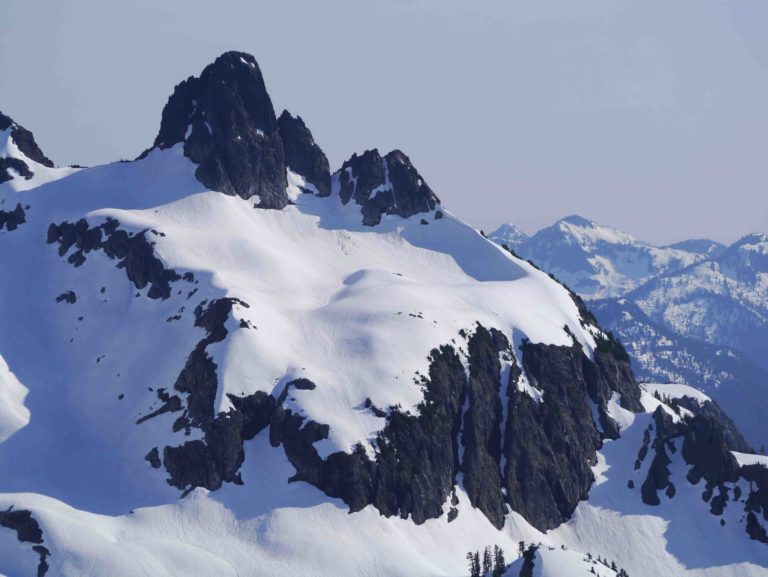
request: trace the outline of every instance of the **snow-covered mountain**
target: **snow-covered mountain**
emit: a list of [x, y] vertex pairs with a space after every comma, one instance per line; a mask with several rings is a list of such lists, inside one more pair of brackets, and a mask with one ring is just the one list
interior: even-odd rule
[[590, 301], [590, 308], [604, 327], [608, 327], [625, 345], [633, 361], [633, 370], [640, 380], [682, 383], [695, 383], [698, 388], [717, 400], [724, 410], [737, 421], [739, 430], [750, 440], [743, 447], [750, 445], [760, 448], [767, 440], [765, 417], [768, 412], [768, 372], [755, 365], [740, 352], [726, 346], [710, 344], [699, 340], [678, 335], [665, 325], [653, 321], [633, 302], [625, 298]]
[[764, 353], [768, 348], [768, 234], [756, 233], [744, 237], [715, 257], [688, 268], [657, 277], [628, 295], [649, 317], [670, 327], [677, 334], [717, 345], [729, 346], [742, 352], [756, 364], [768, 370], [768, 359]]
[[728, 247], [706, 239], [695, 239], [658, 248], [616, 230], [579, 217], [568, 217], [511, 246], [496, 231], [489, 236], [500, 245], [508, 244], [516, 253], [555, 275], [591, 303], [601, 322], [626, 344], [640, 376], [645, 379], [682, 382], [697, 386], [711, 395], [735, 417], [752, 444], [759, 446], [768, 444], [768, 427], [759, 408], [767, 397], [762, 393], [768, 385], [768, 362], [763, 353], [768, 347], [768, 278], [766, 235], [760, 234], [748, 235]]
[[727, 247], [721, 243], [708, 239], [690, 239], [667, 245], [665, 248], [681, 250], [695, 254], [704, 255], [710, 257], [718, 257]]
[[768, 564], [768, 471], [761, 457], [731, 450], [728, 423], [699, 392], [682, 386], [637, 385], [624, 347], [602, 330], [581, 299], [540, 270], [485, 238], [446, 209], [404, 152], [355, 154], [334, 173], [302, 118], [287, 113], [277, 116], [254, 57], [231, 51], [177, 86], [164, 109], [155, 143], [135, 160], [91, 168], [54, 168], [39, 152], [32, 135], [5, 116], [1, 138], [6, 177], [1, 185], [0, 291], [0, 573], [10, 576], [194, 576], [225, 575], [408, 576], [467, 575], [466, 553], [498, 544], [506, 553], [505, 575], [670, 575], [764, 575]]
[[[616, 229], [601, 225], [577, 215], [572, 215], [560, 220], [553, 225], [541, 230], [529, 238], [521, 238], [512, 249], [521, 256], [532, 261], [564, 282], [585, 299], [603, 298], [620, 296], [639, 286], [658, 274], [683, 268], [704, 259], [704, 255], [670, 247], [662, 248], [653, 246]], [[508, 224], [499, 228], [488, 236], [500, 244], [507, 242], [505, 238]]]
[[515, 225], [511, 223], [506, 223], [501, 225], [488, 236], [498, 244], [505, 245], [514, 251], [517, 251], [519, 247], [531, 238]]

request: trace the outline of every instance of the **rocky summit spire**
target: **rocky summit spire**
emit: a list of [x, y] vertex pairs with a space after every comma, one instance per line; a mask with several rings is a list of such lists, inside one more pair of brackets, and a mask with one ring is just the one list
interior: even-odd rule
[[294, 172], [302, 176], [317, 189], [318, 196], [326, 196], [330, 195], [331, 180], [328, 160], [324, 152], [315, 142], [311, 133], [300, 116], [293, 117], [288, 111], [284, 110], [278, 119], [278, 125], [283, 144], [286, 164]]
[[274, 110], [257, 63], [253, 56], [235, 51], [225, 53], [205, 68], [199, 77], [191, 77], [177, 85], [163, 110], [160, 130], [153, 147], [165, 149], [183, 141], [185, 155], [198, 165], [196, 178], [208, 188], [245, 198], [258, 197], [259, 207], [280, 209], [288, 204], [286, 173], [282, 143]]
[[347, 204], [352, 198], [360, 205], [363, 216], [363, 224], [370, 226], [378, 224], [383, 214], [395, 214], [406, 218], [421, 212], [431, 212], [440, 203], [439, 199], [419, 174], [407, 156], [399, 150], [395, 150], [382, 157], [377, 149], [365, 151], [362, 155], [354, 155], [344, 163], [338, 173], [340, 187], [339, 192], [342, 203]]

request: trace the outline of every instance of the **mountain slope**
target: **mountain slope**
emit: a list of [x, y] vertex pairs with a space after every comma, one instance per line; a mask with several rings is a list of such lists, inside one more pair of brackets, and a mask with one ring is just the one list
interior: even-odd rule
[[[748, 235], [729, 247], [704, 239], [695, 239], [660, 248], [639, 241], [626, 234], [579, 217], [569, 217], [527, 239], [516, 243], [512, 250], [563, 280], [591, 303], [605, 327], [614, 332], [627, 346], [639, 375], [644, 379], [683, 382], [699, 387], [719, 401], [736, 420], [753, 445], [762, 446], [768, 442], [768, 428], [754, 404], [764, 402], [761, 392], [768, 382], [763, 351], [766, 346], [766, 292], [765, 235]], [[506, 243], [492, 234], [491, 238], [501, 245]]]
[[590, 306], [603, 326], [610, 328], [621, 342], [626, 344], [628, 352], [633, 360], [634, 370], [640, 380], [694, 384], [698, 388], [714, 398], [737, 423], [739, 428], [750, 441], [746, 445], [762, 446], [768, 439], [763, 415], [768, 411], [768, 373], [755, 365], [736, 350], [677, 335], [664, 325], [653, 321], [632, 301], [623, 298], [592, 301]]
[[586, 299], [622, 296], [657, 275], [667, 271], [678, 270], [704, 259], [703, 255], [673, 248], [659, 248], [643, 242], [625, 233], [599, 224], [579, 216], [574, 215], [562, 219], [550, 227], [543, 229], [512, 248], [524, 258], [531, 260], [544, 269], [553, 274]]
[[[761, 541], [768, 509], [768, 484], [759, 465], [739, 464], [727, 448], [719, 422], [690, 405], [660, 402], [637, 385], [624, 348], [601, 329], [580, 299], [538, 269], [494, 244], [445, 209], [405, 153], [372, 150], [353, 157], [332, 174], [303, 120], [275, 114], [254, 58], [229, 52], [177, 87], [165, 109], [156, 143], [135, 161], [80, 170], [51, 168], [37, 187], [0, 183], [0, 202], [22, 206], [25, 219], [0, 234], [0, 259], [11, 273], [0, 276], [0, 396], [11, 400], [11, 410], [0, 413], [0, 573], [47, 575], [463, 575], [466, 551], [498, 543], [512, 555], [519, 540], [573, 549], [570, 557], [540, 547], [541, 565], [581, 567], [586, 552], [614, 559], [632, 574], [702, 575], [723, 569], [758, 576], [768, 564], [768, 548]], [[618, 532], [644, 544], [634, 548], [615, 543]], [[668, 534], [668, 523], [696, 540]], [[15, 157], [34, 163], [20, 148]]]
[[666, 324], [679, 335], [698, 339], [713, 344], [732, 347], [741, 351], [757, 365], [768, 370], [764, 352], [768, 346], [768, 237], [764, 234], [752, 234], [741, 239], [726, 249], [718, 256], [696, 265], [655, 279], [627, 296], [635, 301], [641, 309], [653, 319]]

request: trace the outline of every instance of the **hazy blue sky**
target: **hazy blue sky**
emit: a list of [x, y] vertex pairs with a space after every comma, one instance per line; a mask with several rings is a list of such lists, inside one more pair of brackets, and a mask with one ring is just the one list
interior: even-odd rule
[[258, 59], [278, 113], [283, 107], [302, 115], [336, 167], [355, 150], [400, 148], [408, 155], [451, 211], [487, 230], [507, 220], [529, 232], [575, 212], [658, 243], [705, 236], [728, 242], [749, 231], [768, 231], [768, 3], [764, 0], [594, 0], [518, 1], [398, 0], [389, 2], [293, 0], [262, 2], [247, 0], [2, 0], [0, 7], [0, 109], [35, 132], [41, 147], [58, 163], [94, 164], [136, 155], [154, 139], [162, 107], [176, 82], [199, 71], [220, 53], [231, 48], [251, 52]]

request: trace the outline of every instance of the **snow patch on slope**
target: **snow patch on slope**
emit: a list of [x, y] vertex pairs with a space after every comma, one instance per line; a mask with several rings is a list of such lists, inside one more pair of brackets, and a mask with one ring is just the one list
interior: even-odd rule
[[28, 391], [10, 370], [4, 359], [0, 355], [0, 443], [5, 441], [18, 430], [26, 426], [30, 420], [30, 412], [24, 404]]

